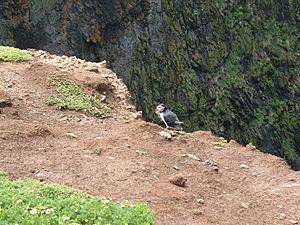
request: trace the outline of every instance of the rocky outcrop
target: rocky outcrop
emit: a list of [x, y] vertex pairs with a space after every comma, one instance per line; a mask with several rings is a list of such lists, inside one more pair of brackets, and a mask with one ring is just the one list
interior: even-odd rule
[[267, 151], [287, 159], [295, 169], [300, 169], [300, 156], [299, 75], [299, 42], [297, 38], [299, 31], [299, 4], [295, 0], [259, 1], [236, 1], [226, 0], [210, 1], [178, 0], [174, 1], [164, 0], [132, 0], [126, 1], [118, 0], [104, 1], [86, 0], [52, 0], [5, 0], [0, 2], [0, 44], [9, 44], [24, 48], [31, 47], [47, 50], [51, 53], [73, 55], [89, 60], [96, 61], [109, 60], [111, 66], [127, 84], [138, 109], [143, 111], [145, 119], [155, 121], [154, 108], [160, 101], [168, 104], [184, 122], [186, 130], [209, 129], [227, 138], [233, 138], [244, 144], [251, 143]]

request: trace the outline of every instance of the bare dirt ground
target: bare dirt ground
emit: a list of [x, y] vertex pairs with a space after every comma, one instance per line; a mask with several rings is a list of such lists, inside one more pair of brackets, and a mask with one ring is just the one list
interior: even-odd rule
[[[52, 56], [40, 51], [33, 51], [34, 61], [23, 63], [0, 62], [0, 169], [8, 172], [11, 178], [32, 178], [51, 183], [60, 183], [77, 188], [92, 195], [106, 196], [116, 200], [128, 200], [144, 202], [156, 213], [156, 225], [188, 224], [207, 225], [262, 225], [278, 223], [286, 225], [300, 223], [300, 173], [293, 171], [280, 158], [259, 152], [248, 147], [244, 147], [233, 141], [223, 144], [218, 144], [219, 139], [209, 132], [203, 131], [173, 136], [170, 141], [158, 134], [165, 129], [154, 124], [143, 122], [129, 104], [129, 96], [126, 88], [111, 71], [98, 64], [91, 64], [72, 58]], [[47, 99], [54, 89], [49, 85], [50, 74], [56, 71], [61, 71], [69, 74], [70, 78], [80, 84], [85, 91], [96, 94], [103, 99], [113, 108], [114, 116], [108, 119], [98, 119], [80, 112], [62, 111], [46, 105]], [[178, 175], [186, 179], [185, 188], [175, 185], [168, 181]], [[77, 138], [69, 138], [65, 133], [73, 133]]]

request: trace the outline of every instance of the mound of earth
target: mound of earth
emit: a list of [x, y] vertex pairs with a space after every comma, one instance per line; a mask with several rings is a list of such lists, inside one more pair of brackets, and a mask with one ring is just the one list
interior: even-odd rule
[[[105, 67], [105, 63], [92, 63], [72, 57], [58, 57], [43, 51], [31, 50], [34, 57], [33, 61], [20, 63], [0, 62], [0, 169], [8, 172], [11, 178], [31, 178], [51, 183], [60, 183], [77, 188], [90, 194], [110, 197], [115, 200], [128, 200], [145, 202], [156, 213], [156, 224], [161, 225], [173, 224], [226, 225], [249, 224], [253, 225], [280, 224], [300, 224], [300, 172], [292, 171], [282, 159], [258, 151], [252, 147], [244, 147], [232, 140], [228, 143], [206, 131], [199, 131], [192, 133], [177, 133], [164, 130], [172, 135], [171, 140], [159, 134], [164, 129], [160, 126], [143, 121], [130, 103], [130, 96], [126, 87], [114, 73]], [[101, 101], [113, 109], [113, 117], [105, 119], [100, 119], [78, 112], [63, 110], [47, 106], [46, 102], [53, 89], [49, 83], [50, 75], [56, 71], [66, 74], [86, 92], [98, 96]]]

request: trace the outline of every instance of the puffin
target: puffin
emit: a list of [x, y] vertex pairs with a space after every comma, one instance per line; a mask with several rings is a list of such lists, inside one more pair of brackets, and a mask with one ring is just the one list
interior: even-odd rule
[[167, 128], [179, 130], [181, 130], [181, 124], [184, 122], [180, 122], [176, 114], [170, 110], [169, 111], [168, 107], [163, 104], [160, 104], [156, 107], [155, 112], [160, 118], [164, 123], [166, 127]]

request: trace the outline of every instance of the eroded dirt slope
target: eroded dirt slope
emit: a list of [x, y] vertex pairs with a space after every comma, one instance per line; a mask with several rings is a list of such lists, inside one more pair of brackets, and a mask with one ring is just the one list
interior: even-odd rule
[[[144, 202], [156, 212], [156, 224], [161, 225], [175, 224], [200, 225], [240, 225], [291, 224], [300, 222], [300, 173], [290, 170], [286, 163], [279, 158], [244, 147], [233, 141], [223, 145], [218, 138], [209, 132], [201, 131], [188, 134], [174, 136], [169, 140], [159, 135], [163, 128], [141, 120], [130, 104], [130, 97], [126, 88], [116, 75], [102, 65], [85, 62], [74, 57], [57, 57], [41, 51], [31, 50], [35, 60], [25, 63], [0, 62], [0, 169], [8, 172], [11, 178], [32, 178], [51, 183], [61, 183], [74, 187], [91, 194], [110, 197], [116, 200], [130, 200]], [[108, 119], [98, 119], [79, 112], [61, 111], [46, 105], [47, 98], [53, 89], [49, 83], [50, 76], [55, 70], [67, 74], [87, 92], [95, 94], [113, 108], [113, 117]], [[167, 180], [179, 174], [187, 179], [185, 187], [178, 187]], [[77, 138], [69, 138], [65, 133], [73, 133]]]

